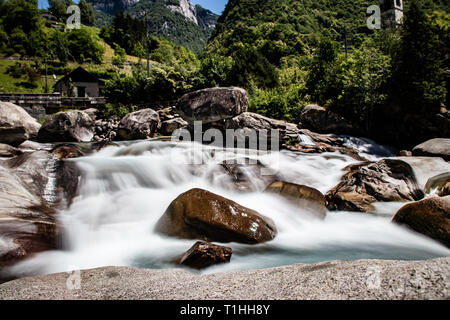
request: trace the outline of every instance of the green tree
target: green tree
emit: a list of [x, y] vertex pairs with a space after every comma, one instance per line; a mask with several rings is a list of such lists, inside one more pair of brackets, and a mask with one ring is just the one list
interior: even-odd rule
[[306, 86], [310, 95], [312, 100], [324, 106], [331, 97], [336, 97], [339, 91], [336, 87], [335, 83], [333, 83], [333, 77], [336, 73], [337, 62], [339, 53], [338, 48], [338, 44], [329, 38], [322, 38], [316, 51], [307, 77]]
[[420, 114], [425, 113], [437, 113], [441, 103], [445, 101], [445, 97], [446, 91], [443, 79], [443, 57], [440, 51], [441, 45], [438, 34], [434, 28], [429, 18], [417, 0], [411, 0], [405, 14], [404, 23], [401, 30], [401, 41], [399, 51], [394, 57], [392, 81], [390, 86], [392, 89], [391, 96], [393, 103], [399, 106], [403, 112]]
[[72, 5], [75, 4], [70, 0], [48, 0], [49, 6], [49, 12], [58, 18], [62, 20], [64, 20], [67, 15], [67, 8]]
[[86, 0], [80, 0], [79, 4], [81, 17], [81, 23], [85, 25], [90, 26], [94, 25], [95, 21], [95, 13], [93, 8], [91, 4], [86, 2]]

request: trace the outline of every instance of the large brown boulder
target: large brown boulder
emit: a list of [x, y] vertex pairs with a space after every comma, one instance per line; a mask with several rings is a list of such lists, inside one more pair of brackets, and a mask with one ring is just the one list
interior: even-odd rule
[[338, 210], [368, 212], [374, 211], [373, 203], [378, 202], [397, 202], [416, 201], [424, 198], [424, 193], [418, 185], [411, 166], [404, 161], [391, 159], [385, 159], [378, 162], [365, 162], [347, 167], [348, 173], [344, 175], [340, 183], [326, 194], [328, 208], [332, 210]]
[[161, 127], [161, 122], [158, 113], [152, 109], [145, 109], [135, 112], [131, 113], [127, 115], [120, 121], [118, 129], [118, 139], [123, 140], [140, 140], [152, 138], [156, 136]]
[[179, 100], [176, 106], [176, 109], [184, 120], [191, 123], [195, 121], [201, 121], [205, 123], [212, 122], [235, 117], [247, 111], [249, 100], [247, 92], [244, 89], [232, 87], [228, 88], [223, 88], [217, 87], [215, 88], [210, 88], [197, 91], [186, 94]]
[[450, 161], [450, 139], [440, 138], [436, 138], [438, 139], [433, 139], [425, 142], [415, 147], [412, 151], [414, 156], [420, 156], [441, 157], [446, 161]]
[[228, 247], [221, 246], [206, 242], [199, 241], [182, 256], [179, 261], [179, 264], [187, 266], [196, 269], [204, 269], [216, 264], [229, 263], [232, 255], [232, 249]]
[[201, 189], [193, 189], [181, 195], [173, 201], [158, 222], [156, 227], [156, 231], [169, 236], [188, 239], [197, 239], [209, 241], [226, 242], [234, 242], [254, 244], [270, 241], [276, 236], [277, 231], [273, 222], [268, 218], [261, 215], [255, 211], [242, 206], [228, 199]]
[[436, 197], [428, 198], [422, 201], [409, 204], [406, 205], [397, 212], [393, 219], [395, 223], [407, 225], [412, 229], [418, 232], [437, 240], [450, 247], [450, 195], [442, 198]]
[[350, 134], [354, 131], [352, 126], [341, 116], [322, 107], [317, 105], [307, 105], [302, 111], [300, 117], [300, 121], [299, 126], [304, 129], [308, 129], [318, 133]]
[[36, 137], [40, 128], [40, 124], [26, 112], [23, 108], [8, 102], [0, 102], [0, 143], [8, 144], [16, 147], [25, 141]]
[[314, 215], [322, 219], [326, 218], [326, 201], [325, 197], [321, 192], [316, 189], [302, 185], [279, 181], [273, 183], [268, 187], [266, 191], [278, 194], [282, 196], [299, 207], [305, 209], [314, 213]]
[[69, 110], [71, 111], [60, 112], [53, 115], [45, 121], [38, 133], [38, 140], [42, 143], [65, 142], [90, 142], [94, 136], [94, 122], [90, 116], [86, 112], [75, 110]]

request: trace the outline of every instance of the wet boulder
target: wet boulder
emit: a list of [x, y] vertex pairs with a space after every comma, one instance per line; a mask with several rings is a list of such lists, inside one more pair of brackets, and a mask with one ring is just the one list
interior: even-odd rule
[[35, 253], [56, 248], [58, 236], [58, 227], [55, 215], [56, 211], [50, 207], [40, 196], [35, 194], [22, 180], [22, 178], [13, 171], [0, 165], [0, 267], [8, 265], [22, 259], [26, 258]]
[[66, 145], [61, 145], [55, 146], [52, 150], [52, 154], [56, 156], [59, 159], [65, 159], [76, 158], [81, 157], [85, 155], [83, 151], [78, 147], [74, 145], [70, 144], [64, 144]]
[[341, 116], [322, 107], [318, 105], [307, 105], [302, 111], [300, 117], [300, 121], [299, 126], [304, 129], [308, 129], [315, 132], [320, 133], [351, 134], [354, 131], [353, 128], [348, 121]]
[[406, 225], [417, 232], [421, 233], [441, 242], [448, 247], [450, 247], [450, 196], [444, 197], [431, 197], [419, 202], [411, 203], [406, 205], [397, 212], [393, 219], [393, 222], [404, 225]]
[[183, 119], [190, 123], [196, 121], [200, 121], [207, 123], [235, 117], [247, 111], [249, 100], [247, 92], [243, 89], [234, 87], [226, 88], [217, 87], [215, 88], [210, 88], [197, 91], [186, 94], [179, 100], [176, 106], [176, 109]]
[[0, 158], [4, 157], [5, 158], [13, 157], [19, 155], [23, 153], [20, 149], [16, 148], [6, 144], [1, 144], [0, 142]]
[[442, 157], [446, 161], [450, 161], [450, 138], [436, 138], [438, 139], [433, 139], [425, 142], [417, 146], [412, 150], [412, 154], [415, 156]]
[[267, 141], [263, 149], [260, 144], [257, 149], [271, 150], [272, 141], [277, 142], [277, 147], [279, 147], [285, 142], [291, 139], [298, 139], [299, 130], [297, 125], [281, 120], [272, 119], [255, 113], [246, 112], [227, 120], [226, 120], [223, 129], [233, 129], [238, 138], [239, 136], [246, 137], [251, 137], [254, 133], [259, 140]]
[[233, 201], [207, 191], [200, 189], [193, 189], [181, 195], [173, 201], [158, 222], [156, 227], [156, 231], [165, 235], [180, 238], [222, 242], [235, 242], [251, 244], [255, 244], [270, 241], [276, 236], [277, 231], [273, 222], [268, 218], [261, 215], [257, 212], [248, 208], [242, 206]]
[[321, 192], [316, 189], [307, 186], [290, 183], [282, 181], [271, 183], [271, 185], [265, 191], [281, 195], [289, 201], [293, 203], [300, 208], [302, 208], [314, 213], [314, 215], [322, 219], [326, 218], [326, 201], [325, 197]]
[[169, 120], [164, 121], [162, 124], [162, 128], [161, 130], [162, 134], [163, 134], [167, 136], [171, 136], [176, 130], [186, 128], [189, 124], [181, 118], [179, 116], [178, 118], [174, 118]]
[[41, 125], [22, 108], [14, 104], [7, 102], [0, 102], [0, 143], [16, 146], [29, 139], [35, 138], [37, 135]]
[[42, 143], [65, 142], [90, 142], [94, 136], [94, 122], [90, 116], [86, 112], [75, 110], [69, 110], [71, 111], [60, 112], [53, 115], [45, 121], [38, 133], [38, 140]]
[[437, 195], [442, 197], [446, 196], [450, 196], [450, 172], [447, 172], [436, 176], [429, 179], [425, 187], [425, 190], [427, 194], [428, 194], [434, 191]]
[[374, 211], [373, 203], [378, 202], [397, 202], [416, 201], [424, 198], [424, 193], [418, 184], [410, 165], [403, 161], [392, 159], [385, 159], [378, 162], [365, 162], [350, 166], [345, 169], [350, 172], [346, 173], [339, 184], [326, 194], [327, 203], [329, 210], [359, 211], [357, 212], [370, 212]]
[[152, 109], [145, 109], [135, 112], [131, 113], [127, 115], [120, 121], [117, 134], [118, 134], [117, 139], [122, 140], [142, 140], [152, 138], [156, 136], [161, 128], [161, 123], [160, 118], [157, 112]]
[[198, 269], [204, 269], [214, 265], [231, 262], [230, 261], [232, 254], [232, 249], [228, 247], [221, 246], [206, 242], [198, 241], [195, 245], [188, 250], [185, 254], [183, 254], [179, 261], [179, 264], [187, 266], [191, 268]]

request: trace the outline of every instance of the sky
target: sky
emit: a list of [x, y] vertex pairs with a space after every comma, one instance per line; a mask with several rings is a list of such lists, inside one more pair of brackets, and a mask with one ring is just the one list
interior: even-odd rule
[[[229, 0], [192, 0], [190, 1], [194, 4], [199, 4], [203, 7], [212, 11], [215, 13], [220, 15], [224, 9], [228, 1]], [[47, 0], [38, 0], [39, 4], [39, 8], [47, 8], [48, 4]], [[78, 3], [80, 1], [76, 0], [74, 2]]]

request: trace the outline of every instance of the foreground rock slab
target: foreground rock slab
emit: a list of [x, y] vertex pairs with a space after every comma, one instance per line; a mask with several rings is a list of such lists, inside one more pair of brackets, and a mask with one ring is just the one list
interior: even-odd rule
[[445, 245], [450, 248], [450, 196], [441, 198], [439, 197], [434, 197], [428, 198], [422, 201], [409, 204], [400, 209], [394, 217], [393, 221], [399, 224], [403, 224], [420, 233], [424, 234], [441, 242]]
[[[306, 300], [357, 300], [366, 299], [377, 300], [450, 299], [450, 257], [419, 262], [370, 260], [326, 262], [312, 265], [296, 265], [271, 269], [242, 271], [205, 275], [199, 275], [181, 270], [149, 270], [126, 267], [110, 267], [81, 271], [80, 290], [69, 290], [66, 283], [72, 273], [63, 273], [16, 280], [0, 285], [0, 299], [35, 300], [93, 299], [100, 300]], [[374, 271], [380, 276], [373, 282]]]
[[268, 218], [261, 215], [255, 211], [240, 205], [233, 201], [207, 191], [200, 189], [193, 189], [186, 192], [173, 201], [158, 222], [155, 228], [157, 232], [169, 236], [188, 239], [195, 239], [220, 242], [237, 242], [242, 243], [255, 244], [269, 241], [275, 238], [277, 232], [274, 223]]

